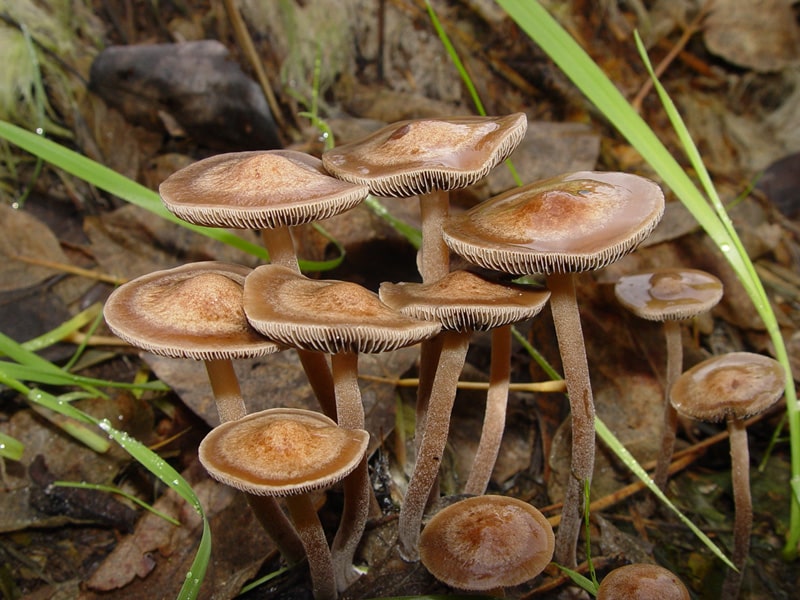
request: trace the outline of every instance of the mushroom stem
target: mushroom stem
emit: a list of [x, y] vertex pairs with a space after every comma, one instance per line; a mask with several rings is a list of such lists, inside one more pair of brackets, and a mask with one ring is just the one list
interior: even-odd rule
[[245, 493], [248, 504], [261, 525], [277, 547], [281, 555], [288, 564], [292, 565], [298, 563], [304, 559], [306, 555], [303, 543], [291, 522], [282, 510], [278, 501], [274, 497]]
[[[344, 480], [344, 502], [339, 526], [332, 544], [332, 552], [337, 589], [342, 593], [358, 576], [353, 567], [355, 553], [365, 528], [372, 496], [366, 454], [357, 467]], [[364, 429], [364, 412], [357, 375], [358, 353], [352, 352], [340, 352], [331, 355], [333, 380], [336, 392], [337, 411], [339, 418], [338, 423], [342, 428], [357, 429]]]
[[337, 422], [337, 412], [334, 383], [331, 374], [331, 368], [328, 363], [327, 355], [325, 353], [301, 349], [296, 349], [308, 381], [324, 414]]
[[423, 513], [428, 500], [429, 494], [438, 474], [448, 435], [450, 418], [457, 390], [458, 379], [463, 368], [472, 332], [468, 331], [446, 331], [442, 333], [442, 346], [439, 368], [432, 384], [430, 402], [427, 413], [425, 427], [413, 471], [399, 516], [398, 537], [400, 554], [406, 561], [415, 561], [419, 559], [418, 544]]
[[330, 550], [327, 543], [323, 528], [309, 496], [305, 494], [286, 497], [286, 503], [307, 555], [315, 600], [335, 600], [338, 596], [336, 588], [333, 564]]
[[560, 352], [570, 405], [572, 432], [572, 445], [571, 468], [564, 500], [560, 524], [556, 536], [555, 561], [563, 566], [573, 568], [577, 565], [576, 549], [582, 521], [584, 497], [584, 485], [591, 482], [594, 467], [595, 447], [594, 405], [580, 316], [576, 299], [574, 277], [572, 273], [553, 273], [547, 276], [547, 285], [551, 292], [550, 304]]
[[653, 480], [660, 490], [665, 490], [668, 477], [668, 472], [674, 450], [678, 418], [678, 412], [672, 405], [669, 399], [669, 394], [674, 383], [682, 372], [683, 352], [680, 324], [678, 320], [669, 320], [664, 322], [663, 327], [665, 336], [667, 356], [664, 389], [664, 418], [662, 426], [662, 440]]
[[434, 190], [428, 193], [419, 195], [422, 230], [422, 246], [420, 252], [419, 270], [424, 284], [439, 280], [448, 274], [450, 269], [450, 252], [442, 237], [442, 226], [449, 213], [449, 191], [443, 190]]
[[238, 379], [231, 359], [211, 359], [204, 362], [212, 389], [221, 423], [237, 420], [245, 416], [247, 412], [241, 393]]
[[727, 421], [730, 447], [732, 475], [732, 486], [735, 508], [732, 561], [738, 571], [728, 570], [723, 585], [721, 597], [728, 599], [735, 600], [739, 595], [743, 574], [748, 557], [752, 524], [752, 504], [749, 471], [749, 454], [747, 434], [744, 420], [731, 416]]
[[299, 273], [299, 267], [293, 240], [291, 231], [288, 226], [273, 228], [263, 228], [261, 231], [262, 240], [269, 254], [270, 263], [285, 266]]
[[480, 439], [471, 470], [464, 490], [465, 494], [480, 495], [485, 493], [499, 452], [505, 425], [510, 377], [511, 343], [512, 336], [510, 324], [491, 330], [491, 353], [490, 380], [483, 425]]

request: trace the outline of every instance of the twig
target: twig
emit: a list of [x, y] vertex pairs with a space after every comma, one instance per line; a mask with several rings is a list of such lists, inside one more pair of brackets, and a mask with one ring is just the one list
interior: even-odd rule
[[114, 285], [120, 285], [128, 281], [123, 278], [119, 278], [91, 270], [78, 267], [68, 264], [50, 260], [19, 255], [9, 255], [9, 257], [15, 260], [64, 272], [96, 280]]
[[[548, 393], [559, 392], [564, 392], [566, 389], [564, 380], [554, 380], [552, 381], [521, 383], [511, 383], [509, 387], [511, 391], [544, 392]], [[419, 383], [419, 378], [388, 378], [376, 376], [365, 375], [361, 374], [359, 378], [367, 381], [371, 381], [391, 385], [398, 387], [416, 387]], [[458, 381], [458, 389], [479, 390], [488, 390], [489, 384], [486, 382]]]

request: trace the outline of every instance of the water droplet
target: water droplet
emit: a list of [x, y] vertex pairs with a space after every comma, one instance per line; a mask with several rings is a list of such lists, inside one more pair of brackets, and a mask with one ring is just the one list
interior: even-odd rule
[[35, 129], [35, 133], [39, 135], [44, 135], [44, 129], [40, 127], [38, 127]]
[[731, 248], [729, 244], [725, 243], [724, 243], [720, 245], [720, 247], [721, 251], [726, 253], [731, 251]]

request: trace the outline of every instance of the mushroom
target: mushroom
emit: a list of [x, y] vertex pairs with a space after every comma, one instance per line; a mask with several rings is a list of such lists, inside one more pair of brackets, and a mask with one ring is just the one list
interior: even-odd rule
[[[263, 356], [280, 350], [280, 346], [262, 336], [247, 322], [242, 305], [244, 281], [251, 269], [240, 265], [210, 261], [194, 263], [148, 274], [121, 285], [109, 297], [104, 306], [104, 317], [112, 332], [132, 345], [162, 356], [202, 360], [207, 370], [221, 422], [225, 423], [243, 418], [247, 412], [233, 364], [233, 359]], [[275, 542], [286, 560], [291, 563], [301, 560], [304, 554], [299, 538], [278, 505], [273, 500], [264, 500], [248, 496], [247, 500], [264, 529]]]
[[692, 318], [710, 310], [721, 300], [723, 293], [723, 284], [718, 278], [704, 271], [694, 269], [674, 268], [664, 268], [620, 277], [614, 288], [616, 297], [621, 304], [639, 318], [663, 323], [667, 357], [665, 375], [664, 416], [661, 446], [654, 475], [654, 482], [663, 491], [666, 486], [669, 467], [673, 453], [678, 419], [677, 413], [669, 400], [669, 391], [683, 369], [683, 352], [680, 321]]
[[502, 596], [502, 588], [521, 584], [535, 577], [542, 572], [552, 559], [554, 548], [554, 536], [552, 528], [546, 518], [534, 506], [515, 498], [493, 495], [465, 498], [437, 512], [429, 521], [422, 532], [419, 548], [421, 561], [434, 577], [453, 588], [472, 591], [492, 591]]
[[641, 563], [635, 563], [616, 568], [607, 574], [601, 582], [597, 591], [596, 600], [690, 600], [691, 596], [682, 581], [673, 573], [667, 569], [658, 565]]
[[368, 185], [374, 195], [389, 197], [409, 197], [419, 195], [422, 226], [422, 247], [420, 253], [420, 273], [425, 283], [441, 279], [449, 270], [449, 250], [442, 240], [441, 227], [449, 212], [449, 191], [468, 187], [485, 177], [494, 167], [507, 158], [522, 140], [527, 128], [527, 118], [522, 112], [506, 116], [496, 117], [471, 116], [401, 121], [385, 127], [359, 140], [338, 146], [325, 152], [322, 157], [324, 167], [334, 176], [350, 182]]
[[337, 593], [332, 558], [322, 526], [308, 493], [330, 487], [347, 476], [363, 461], [369, 441], [369, 434], [361, 429], [344, 429], [322, 414], [300, 409], [276, 408], [254, 413], [237, 421], [225, 423], [212, 430], [202, 441], [199, 448], [199, 460], [214, 479], [250, 494], [284, 498], [291, 516], [306, 550], [315, 598], [321, 600], [337, 598]]
[[[158, 188], [165, 207], [181, 219], [197, 225], [246, 229], [259, 229], [273, 264], [281, 264], [299, 272], [296, 254], [291, 232], [292, 227], [330, 217], [350, 209], [364, 200], [369, 192], [366, 186], [348, 183], [330, 176], [325, 172], [319, 159], [304, 153], [290, 150], [272, 150], [220, 154], [196, 162], [172, 174]], [[330, 371], [324, 356], [300, 351], [299, 355], [310, 383], [325, 413], [334, 416], [334, 402]]]
[[[312, 280], [285, 267], [274, 265], [263, 265], [253, 270], [245, 282], [244, 305], [247, 317], [253, 327], [269, 338], [292, 347], [330, 354], [335, 391], [337, 419], [340, 427], [358, 429], [364, 429], [364, 412], [357, 377], [359, 352], [376, 353], [390, 351], [417, 343], [438, 333], [441, 324], [407, 317], [381, 302], [377, 295], [355, 283], [325, 280]], [[366, 459], [345, 482], [345, 503], [340, 526], [333, 544], [337, 583], [340, 592], [354, 580], [353, 558], [366, 522], [371, 494]]]
[[550, 303], [560, 350], [572, 416], [572, 438], [571, 477], [567, 486], [561, 523], [557, 532], [556, 561], [565, 566], [576, 566], [576, 548], [581, 524], [584, 486], [592, 478], [595, 449], [594, 408], [585, 349], [575, 291], [574, 273], [602, 268], [632, 251], [655, 227], [663, 214], [664, 198], [659, 186], [646, 178], [623, 173], [575, 172], [555, 177], [508, 191], [448, 220], [443, 227], [443, 239], [454, 252], [481, 267], [518, 275], [543, 273], [551, 293]]
[[416, 560], [418, 556], [417, 546], [423, 513], [430, 493], [433, 488], [447, 441], [451, 413], [457, 390], [458, 379], [464, 364], [472, 331], [493, 330], [491, 378], [482, 433], [472, 469], [466, 487], [466, 493], [481, 494], [485, 491], [498, 453], [504, 429], [510, 370], [511, 324], [532, 318], [540, 312], [550, 296], [548, 292], [511, 284], [494, 283], [469, 271], [454, 271], [438, 281], [431, 283], [416, 283], [382, 284], [379, 293], [385, 303], [405, 314], [419, 319], [434, 320], [442, 323], [441, 356], [431, 391], [430, 402], [418, 449], [417, 458], [400, 513], [398, 534], [401, 554], [406, 560]]
[[758, 354], [747, 352], [734, 352], [710, 358], [696, 365], [682, 374], [673, 385], [670, 395], [671, 403], [679, 413], [694, 419], [713, 422], [726, 421], [729, 437], [731, 458], [732, 482], [735, 509], [732, 562], [737, 569], [728, 571], [724, 583], [721, 597], [735, 599], [739, 593], [742, 575], [748, 558], [752, 520], [752, 505], [749, 474], [749, 454], [745, 418], [765, 412], [782, 397], [785, 384], [785, 374], [782, 365], [774, 359]]

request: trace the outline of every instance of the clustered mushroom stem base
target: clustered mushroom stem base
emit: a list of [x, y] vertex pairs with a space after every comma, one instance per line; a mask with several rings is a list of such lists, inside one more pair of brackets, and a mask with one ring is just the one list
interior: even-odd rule
[[730, 446], [732, 477], [732, 487], [734, 498], [735, 513], [734, 518], [732, 562], [739, 571], [729, 570], [723, 584], [721, 598], [735, 600], [739, 595], [743, 574], [748, 557], [752, 524], [752, 501], [750, 487], [749, 466], [749, 453], [746, 427], [743, 420], [730, 417], [727, 423]]
[[239, 382], [231, 359], [211, 359], [204, 362], [212, 389], [221, 423], [237, 420], [245, 416], [247, 412], [240, 388]]
[[664, 388], [664, 412], [661, 445], [653, 480], [660, 490], [665, 490], [669, 474], [669, 468], [674, 451], [678, 419], [678, 412], [672, 405], [669, 397], [672, 386], [682, 372], [683, 358], [682, 338], [679, 321], [665, 321], [663, 327], [665, 336], [667, 357]]
[[491, 353], [490, 380], [486, 404], [485, 415], [480, 440], [464, 492], [468, 494], [479, 495], [484, 494], [488, 486], [499, 451], [505, 426], [510, 378], [511, 344], [512, 337], [511, 324], [493, 329], [491, 335]]
[[307, 556], [315, 600], [334, 600], [338, 597], [331, 554], [321, 523], [311, 500], [307, 494], [286, 497], [286, 502], [293, 522], [303, 544]]
[[399, 552], [406, 561], [417, 561], [419, 557], [418, 545], [423, 514], [433, 485], [437, 478], [449, 431], [449, 422], [457, 390], [458, 380], [464, 365], [471, 335], [471, 332], [446, 331], [441, 333], [442, 345], [439, 367], [433, 383], [425, 424], [415, 465], [399, 516], [398, 530]]
[[572, 441], [571, 467], [564, 499], [560, 524], [557, 533], [554, 560], [562, 566], [573, 568], [577, 565], [576, 549], [582, 521], [584, 501], [584, 486], [591, 481], [594, 467], [595, 451], [595, 414], [587, 360], [580, 316], [576, 299], [574, 277], [572, 273], [554, 273], [547, 276], [547, 285], [551, 292], [550, 304], [560, 352], [571, 411]]

